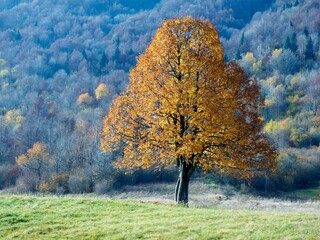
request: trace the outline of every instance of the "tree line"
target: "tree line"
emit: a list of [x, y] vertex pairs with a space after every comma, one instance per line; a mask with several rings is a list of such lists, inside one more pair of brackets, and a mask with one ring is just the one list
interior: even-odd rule
[[[115, 187], [125, 183], [132, 183], [151, 180], [156, 175], [150, 171], [140, 171], [130, 176], [115, 172], [112, 167], [112, 162], [120, 156], [120, 152], [108, 154], [102, 152], [99, 145], [99, 134], [102, 129], [102, 120], [109, 108], [113, 99], [126, 89], [129, 79], [129, 71], [136, 63], [136, 57], [144, 51], [163, 19], [188, 15], [195, 18], [205, 18], [214, 23], [220, 33], [227, 61], [236, 60], [251, 77], [256, 77], [265, 99], [266, 106], [262, 113], [266, 124], [264, 130], [276, 143], [280, 150], [278, 169], [279, 173], [273, 183], [276, 189], [283, 186], [299, 187], [311, 184], [319, 179], [312, 173], [312, 169], [318, 169], [319, 123], [319, 21], [317, 17], [319, 5], [316, 1], [281, 1], [202, 1], [200, 5], [197, 1], [141, 1], [140, 5], [131, 6], [124, 1], [86, 1], [82, 4], [72, 1], [55, 1], [32, 2], [6, 1], [0, 6], [0, 59], [0, 188], [16, 185], [31, 190], [40, 189], [36, 181], [30, 184], [27, 180], [36, 174], [21, 169], [16, 161], [21, 154], [27, 156], [37, 143], [44, 147], [47, 154], [47, 164], [42, 169], [42, 179], [49, 183], [60, 182], [44, 189], [72, 191], [68, 184], [82, 181], [86, 187], [82, 191], [94, 191], [95, 185], [110, 184]], [[173, 180], [174, 174], [169, 170], [157, 178], [163, 180]], [[291, 163], [295, 166], [295, 171], [285, 171]], [[310, 178], [302, 177], [309, 173]], [[241, 11], [244, 7], [249, 11]]]

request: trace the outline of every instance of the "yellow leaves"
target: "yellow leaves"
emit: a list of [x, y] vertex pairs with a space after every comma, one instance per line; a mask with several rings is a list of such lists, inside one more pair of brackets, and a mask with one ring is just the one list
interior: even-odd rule
[[276, 103], [275, 102], [273, 99], [265, 99], [265, 106], [271, 107], [272, 106]]
[[290, 84], [291, 86], [295, 86], [297, 84], [301, 81], [299, 77], [300, 76], [296, 76], [292, 77], [292, 79], [290, 80]]
[[256, 59], [253, 54], [252, 52], [247, 52], [245, 56], [244, 55], [244, 59], [248, 62], [252, 63], [256, 61]]
[[[225, 65], [223, 55], [222, 46], [217, 32], [209, 22], [186, 18], [165, 21], [163, 25], [157, 32], [151, 43], [144, 53], [139, 57], [136, 67], [130, 71], [130, 83], [126, 91], [115, 100], [108, 114], [105, 118], [101, 142], [102, 149], [106, 151], [123, 149], [123, 157], [115, 162], [115, 166], [128, 170], [139, 167], [147, 168], [153, 166], [172, 164], [177, 158], [182, 157], [190, 164], [201, 166], [205, 172], [216, 166], [226, 170], [235, 168], [245, 176], [246, 167], [253, 167], [250, 162], [258, 153], [260, 149], [265, 149], [264, 161], [270, 156], [271, 161], [275, 160], [272, 155], [273, 148], [264, 137], [259, 142], [261, 117], [257, 112], [261, 99], [259, 90], [256, 83], [250, 81], [242, 69], [235, 63]], [[257, 62], [252, 53], [247, 53], [246, 60], [256, 63], [256, 68], [260, 68], [261, 62]], [[263, 167], [264, 160], [258, 167]]]
[[28, 155], [31, 156], [35, 156], [44, 158], [48, 156], [46, 146], [44, 143], [38, 142], [34, 144], [32, 148], [28, 150]]
[[90, 106], [93, 102], [94, 101], [93, 97], [92, 97], [87, 93], [83, 93], [80, 95], [79, 96], [77, 100], [77, 104], [80, 106]]
[[176, 151], [177, 155], [179, 155], [183, 156], [187, 159], [192, 159], [192, 156], [194, 156], [202, 152], [203, 150], [203, 146], [201, 142], [200, 141], [196, 141], [191, 139], [190, 135], [188, 136], [187, 136], [181, 141], [181, 145]]
[[283, 52], [282, 48], [278, 49], [273, 50], [272, 55], [272, 57], [278, 57], [280, 54], [281, 56], [282, 50]]
[[276, 84], [276, 78], [274, 77], [269, 77], [266, 81], [267, 85], [270, 85], [275, 86]]
[[312, 127], [311, 127], [309, 131], [309, 134], [312, 135], [320, 135], [320, 128]]
[[22, 165], [23, 165], [28, 162], [28, 158], [27, 155], [23, 154], [19, 156], [16, 158], [16, 163], [21, 166]]
[[275, 121], [271, 120], [265, 125], [264, 130], [266, 133], [271, 134], [277, 134], [281, 132], [289, 132], [291, 127], [290, 127], [292, 119], [290, 118], [285, 119], [280, 121]]
[[46, 182], [41, 182], [39, 186], [39, 190], [42, 192], [48, 192], [52, 189], [50, 189], [50, 184]]
[[7, 69], [5, 69], [7, 65], [7, 61], [4, 61], [6, 60], [0, 58], [0, 78], [6, 77], [6, 76], [10, 75], [10, 71]]
[[10, 74], [9, 70], [5, 69], [4, 70], [0, 70], [0, 78], [5, 77], [9, 75], [10, 75]]
[[23, 154], [21, 155], [16, 158], [16, 161], [18, 165], [26, 167], [30, 167], [32, 165], [37, 165], [42, 161], [47, 161], [49, 156], [48, 151], [47, 153], [47, 148], [45, 144], [40, 142], [38, 142], [34, 144], [33, 147], [28, 150], [26, 154]]
[[21, 114], [20, 110], [9, 110], [5, 115], [5, 123], [10, 126], [16, 127], [20, 127], [24, 120], [24, 118]]
[[97, 101], [98, 100], [105, 99], [107, 98], [109, 94], [109, 90], [106, 85], [107, 84], [102, 83], [96, 88], [95, 93]]
[[262, 60], [261, 59], [259, 60], [258, 61], [253, 63], [252, 68], [253, 73], [257, 74], [262, 68]]

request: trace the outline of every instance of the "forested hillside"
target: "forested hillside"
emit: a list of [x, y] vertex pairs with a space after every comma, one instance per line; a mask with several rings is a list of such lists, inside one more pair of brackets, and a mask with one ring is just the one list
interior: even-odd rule
[[[204, 0], [141, 0], [137, 1], [121, 0], [87, 0], [83, 1], [67, 0], [40, 1], [36, 0], [9, 0], [0, 2], [0, 188], [16, 185], [22, 191], [37, 190], [57, 192], [86, 192], [118, 186], [129, 180], [113, 170], [111, 164], [119, 153], [103, 154], [99, 145], [102, 120], [114, 98], [127, 87], [129, 70], [136, 64], [136, 58], [144, 51], [157, 29], [165, 19], [186, 16], [211, 20], [219, 31], [227, 61], [237, 60], [250, 77], [256, 77], [262, 89], [266, 106], [263, 112], [266, 123], [265, 130], [280, 149], [277, 175], [272, 178], [271, 184], [273, 188], [292, 188], [306, 186], [320, 180], [320, 65], [320, 2], [315, 0]], [[130, 182], [146, 181], [151, 173], [138, 172]], [[161, 179], [170, 179], [170, 174], [154, 174]]]

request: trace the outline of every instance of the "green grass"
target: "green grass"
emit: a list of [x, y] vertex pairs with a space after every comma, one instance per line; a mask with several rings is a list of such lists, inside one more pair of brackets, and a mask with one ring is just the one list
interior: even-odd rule
[[213, 209], [187, 208], [157, 204], [129, 201], [113, 200], [93, 198], [18, 196], [0, 195], [0, 239], [133, 239], [305, 239], [320, 239], [320, 214], [271, 212], [261, 211], [219, 210]]
[[320, 200], [320, 187], [314, 187], [312, 188], [302, 189], [291, 191], [286, 193], [285, 196], [299, 199], [312, 200], [316, 200], [314, 201]]

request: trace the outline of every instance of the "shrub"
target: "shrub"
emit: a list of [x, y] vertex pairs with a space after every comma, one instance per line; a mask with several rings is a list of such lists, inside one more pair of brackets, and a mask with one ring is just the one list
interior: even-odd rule
[[50, 190], [50, 185], [46, 182], [41, 182], [39, 186], [39, 191], [42, 192], [49, 192]]
[[87, 175], [82, 171], [79, 172], [73, 175], [71, 175], [68, 181], [68, 187], [71, 193], [77, 194], [91, 192], [91, 177]]
[[8, 166], [4, 165], [5, 166], [0, 166], [0, 189], [4, 188], [5, 184], [6, 184], [6, 180], [5, 176], [8, 171]]
[[[277, 170], [275, 176], [270, 176], [270, 180], [269, 185], [273, 190], [277, 189], [286, 190], [308, 187], [312, 186], [316, 184], [320, 181], [320, 153], [319, 149], [302, 149], [290, 148], [288, 149], [282, 149], [278, 158], [277, 163]], [[253, 185], [259, 188], [259, 185]], [[258, 183], [259, 181], [255, 182]]]
[[16, 185], [16, 189], [17, 193], [28, 193], [36, 191], [37, 186], [38, 182], [36, 178], [31, 174], [25, 174], [21, 176], [21, 177], [17, 179]]
[[100, 195], [105, 194], [109, 192], [113, 189], [114, 179], [107, 179], [109, 180], [104, 180], [97, 183], [95, 185], [94, 189], [96, 194]]
[[69, 174], [65, 173], [61, 173], [59, 174], [53, 175], [51, 178], [50, 187], [50, 191], [59, 194], [59, 195], [64, 194], [69, 192], [68, 182], [69, 180]]
[[0, 167], [0, 189], [7, 187], [13, 186], [15, 185], [18, 178], [21, 174], [21, 170], [19, 166], [15, 165], [3, 165], [1, 166]]

